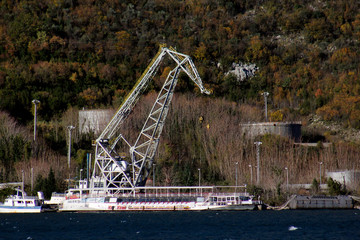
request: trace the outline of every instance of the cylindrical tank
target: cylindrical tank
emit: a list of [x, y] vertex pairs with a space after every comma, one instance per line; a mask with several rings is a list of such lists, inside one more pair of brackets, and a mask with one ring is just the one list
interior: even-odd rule
[[245, 137], [252, 138], [254, 138], [259, 135], [272, 134], [278, 135], [294, 139], [295, 142], [300, 142], [301, 138], [301, 126], [302, 126], [300, 122], [290, 122], [292, 123], [286, 122], [261, 122], [259, 123], [252, 123], [240, 124], [240, 128], [242, 133]]

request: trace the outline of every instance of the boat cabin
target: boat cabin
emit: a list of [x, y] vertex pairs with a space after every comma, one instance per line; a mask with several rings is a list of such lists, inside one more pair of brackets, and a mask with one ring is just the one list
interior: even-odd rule
[[225, 195], [216, 195], [209, 197], [209, 200], [212, 205], [219, 205], [219, 206], [224, 205], [228, 205], [247, 204], [252, 204], [253, 202], [251, 197], [246, 195], [237, 195], [233, 194], [229, 195], [223, 194]]

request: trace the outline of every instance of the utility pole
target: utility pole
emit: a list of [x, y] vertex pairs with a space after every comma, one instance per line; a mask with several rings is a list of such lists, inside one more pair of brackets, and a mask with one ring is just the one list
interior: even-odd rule
[[288, 181], [289, 177], [288, 172], [288, 167], [285, 167], [286, 172], [286, 176], [287, 182], [286, 180], [287, 185], [286, 183], [287, 187], [287, 190], [289, 190], [289, 179]]
[[40, 101], [35, 99], [33, 100], [32, 101], [33, 105], [34, 103], [34, 143], [36, 140], [36, 133], [37, 117], [37, 106], [39, 105]]
[[201, 185], [201, 170], [202, 169], [198, 168], [199, 176], [199, 188]]
[[252, 166], [250, 163], [249, 167], [250, 169], [250, 173], [251, 179], [250, 183], [253, 184], [253, 175]]
[[24, 181], [25, 177], [24, 174], [24, 170], [21, 171], [22, 175], [22, 198], [24, 198]]
[[264, 96], [265, 110], [265, 121], [268, 122], [268, 118], [267, 113], [268, 112], [267, 109], [267, 99], [269, 95], [269, 92], [263, 92], [262, 95]]
[[319, 183], [321, 187], [322, 176], [322, 172], [321, 169], [323, 162], [321, 162], [319, 163], [320, 167], [320, 172], [319, 170], [320, 176], [320, 182]]
[[34, 179], [34, 168], [31, 168], [31, 191], [33, 191]]
[[70, 170], [71, 158], [71, 132], [74, 128], [75, 130], [75, 127], [71, 125], [67, 127], [69, 132], [69, 138], [68, 153], [68, 167]]
[[91, 153], [87, 153], [87, 165], [86, 176], [87, 182], [89, 181], [90, 177], [90, 173], [91, 159]]
[[155, 168], [156, 164], [154, 162], [153, 164], [153, 185], [155, 188]]
[[199, 176], [199, 183], [200, 193], [201, 196], [202, 192], [202, 191], [200, 187], [201, 185], [201, 170], [202, 169], [198, 168]]
[[238, 180], [238, 162], [236, 162], [235, 164], [236, 166], [235, 171], [236, 175], [235, 173], [236, 185], [235, 192], [237, 192]]
[[263, 143], [261, 142], [254, 142], [255, 146], [256, 144], [256, 148], [257, 164], [257, 185], [261, 184], [260, 183], [260, 145]]

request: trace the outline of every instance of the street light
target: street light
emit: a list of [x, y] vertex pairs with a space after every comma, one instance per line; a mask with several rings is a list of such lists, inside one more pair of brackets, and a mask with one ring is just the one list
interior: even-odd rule
[[71, 156], [71, 132], [74, 128], [75, 130], [75, 127], [71, 125], [67, 127], [69, 132], [69, 138], [68, 153], [68, 167], [70, 170]]
[[286, 174], [287, 178], [287, 191], [289, 189], [289, 185], [288, 176], [289, 178], [288, 173], [288, 169], [286, 166], [285, 168], [287, 175]]
[[34, 103], [34, 143], [36, 140], [36, 133], [37, 117], [37, 107], [40, 102], [39, 100], [34, 99], [35, 100], [32, 100], [33, 105]]
[[236, 167], [235, 170], [235, 174], [236, 184], [235, 193], [237, 191], [238, 181], [238, 162], [235, 162]]
[[322, 174], [321, 167], [323, 163], [323, 162], [318, 163], [320, 164], [320, 186], [321, 184]]
[[265, 110], [265, 117], [266, 123], [268, 121], [267, 110], [267, 97], [269, 96], [269, 92], [262, 92], [264, 93], [260, 94], [264, 96]]
[[33, 191], [34, 179], [34, 169], [32, 166], [31, 171], [31, 191]]
[[156, 164], [154, 162], [153, 164], [153, 186], [155, 186], [155, 168]]
[[249, 165], [250, 171], [251, 179], [250, 183], [251, 182], [252, 185], [253, 183], [253, 176], [252, 165], [251, 164]]
[[83, 169], [80, 169], [80, 182], [82, 179], [82, 175]]
[[199, 176], [199, 185], [200, 191], [200, 195], [202, 195], [202, 189], [200, 188], [201, 184], [201, 170], [202, 169], [198, 168]]
[[199, 176], [199, 188], [201, 185], [201, 170], [202, 169], [198, 168]]
[[22, 196], [24, 199], [24, 181], [25, 177], [24, 174], [24, 170], [21, 170], [22, 176]]
[[257, 185], [259, 185], [260, 181], [260, 145], [263, 143], [261, 142], [254, 142], [255, 146], [256, 144], [256, 149], [257, 153], [256, 151], [257, 161]]

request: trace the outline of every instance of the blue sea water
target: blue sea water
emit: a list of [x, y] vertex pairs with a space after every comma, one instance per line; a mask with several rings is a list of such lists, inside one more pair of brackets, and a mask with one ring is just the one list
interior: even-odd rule
[[37, 239], [222, 239], [226, 240], [235, 239], [360, 239], [360, 210], [294, 210], [272, 211], [266, 211], [188, 212], [129, 212], [107, 213], [55, 213], [33, 214], [0, 214], [0, 239], [22, 239], [26, 240]]

